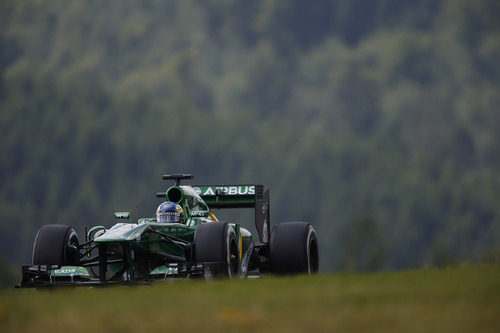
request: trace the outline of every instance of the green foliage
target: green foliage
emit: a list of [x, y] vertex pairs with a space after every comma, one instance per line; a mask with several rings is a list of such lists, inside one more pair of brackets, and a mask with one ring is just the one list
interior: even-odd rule
[[385, 246], [382, 233], [375, 219], [370, 215], [360, 217], [354, 222], [352, 227], [345, 234], [342, 239], [344, 247], [344, 255], [341, 260], [340, 269], [350, 271], [372, 271], [379, 270], [383, 267], [385, 252]]
[[478, 261], [500, 248], [500, 179], [497, 172], [500, 166], [500, 121], [499, 8], [496, 1], [379, 1], [368, 4], [364, 1], [283, 1], [279, 0], [239, 1], [63, 1], [4, 1], [0, 6], [0, 141], [0, 254], [11, 262], [28, 263], [36, 230], [45, 223], [62, 223], [74, 226], [81, 233], [86, 225], [112, 225], [112, 211], [132, 209], [135, 216], [151, 216], [157, 204], [153, 193], [166, 189], [159, 176], [166, 172], [192, 172], [201, 183], [266, 183], [272, 190], [272, 222], [300, 219], [312, 222], [319, 233], [322, 270], [373, 270], [448, 264], [463, 261]]
[[12, 264], [8, 264], [8, 263], [1, 259], [0, 260], [0, 289], [4, 289], [13, 288], [19, 283], [21, 278], [20, 275], [20, 270]]

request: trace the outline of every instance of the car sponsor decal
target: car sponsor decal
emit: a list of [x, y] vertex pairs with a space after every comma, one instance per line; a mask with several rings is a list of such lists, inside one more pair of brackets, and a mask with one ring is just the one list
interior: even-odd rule
[[82, 267], [72, 266], [64, 266], [59, 269], [54, 270], [50, 271], [52, 276], [59, 276], [63, 277], [70, 276], [68, 277], [75, 276], [90, 276], [90, 275], [86, 268]]
[[193, 217], [205, 217], [210, 213], [207, 211], [192, 211], [191, 213], [190, 211], [190, 216]]
[[179, 272], [177, 265], [178, 264], [172, 264], [168, 266], [168, 267], [164, 265], [156, 268], [150, 273], [148, 274], [153, 275], [162, 275], [166, 276], [171, 275], [177, 275]]
[[255, 185], [245, 185], [243, 186], [218, 186], [194, 187], [194, 191], [201, 196], [215, 196], [218, 190], [225, 195], [233, 196], [246, 195], [255, 195]]

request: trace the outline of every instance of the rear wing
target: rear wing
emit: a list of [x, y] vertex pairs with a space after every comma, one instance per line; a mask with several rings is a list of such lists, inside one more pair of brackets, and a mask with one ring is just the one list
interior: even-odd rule
[[235, 208], [254, 208], [255, 212], [255, 224], [261, 243], [269, 243], [270, 231], [270, 207], [269, 203], [270, 199], [269, 193], [269, 189], [264, 187], [264, 185], [204, 185], [202, 186], [193, 186], [193, 188], [200, 196], [210, 208], [216, 209]]

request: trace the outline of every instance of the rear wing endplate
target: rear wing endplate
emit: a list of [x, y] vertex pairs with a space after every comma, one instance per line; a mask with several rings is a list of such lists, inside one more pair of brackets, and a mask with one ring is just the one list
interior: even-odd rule
[[269, 243], [270, 229], [270, 220], [269, 189], [264, 187], [264, 185], [206, 185], [204, 186], [193, 186], [193, 188], [201, 197], [209, 207], [214, 209], [235, 208], [254, 208], [255, 212], [255, 224], [261, 243]]

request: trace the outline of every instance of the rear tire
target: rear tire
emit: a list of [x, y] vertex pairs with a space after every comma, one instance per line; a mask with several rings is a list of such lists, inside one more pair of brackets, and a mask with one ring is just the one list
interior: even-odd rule
[[195, 261], [199, 263], [221, 262], [224, 263], [224, 269], [221, 271], [215, 274], [216, 275], [230, 278], [239, 274], [239, 252], [236, 238], [236, 234], [233, 227], [227, 223], [215, 222], [201, 224], [197, 229], [194, 236], [195, 256]]
[[304, 222], [285, 222], [279, 224], [274, 227], [271, 233], [270, 246], [270, 252], [272, 271], [277, 274], [297, 274], [306, 273], [308, 274], [317, 273], [319, 268], [319, 260], [318, 243], [315, 231], [311, 224]]
[[79, 253], [78, 249], [79, 243], [77, 235], [73, 228], [63, 225], [44, 225], [38, 232], [34, 242], [32, 260], [33, 265], [79, 265]]

